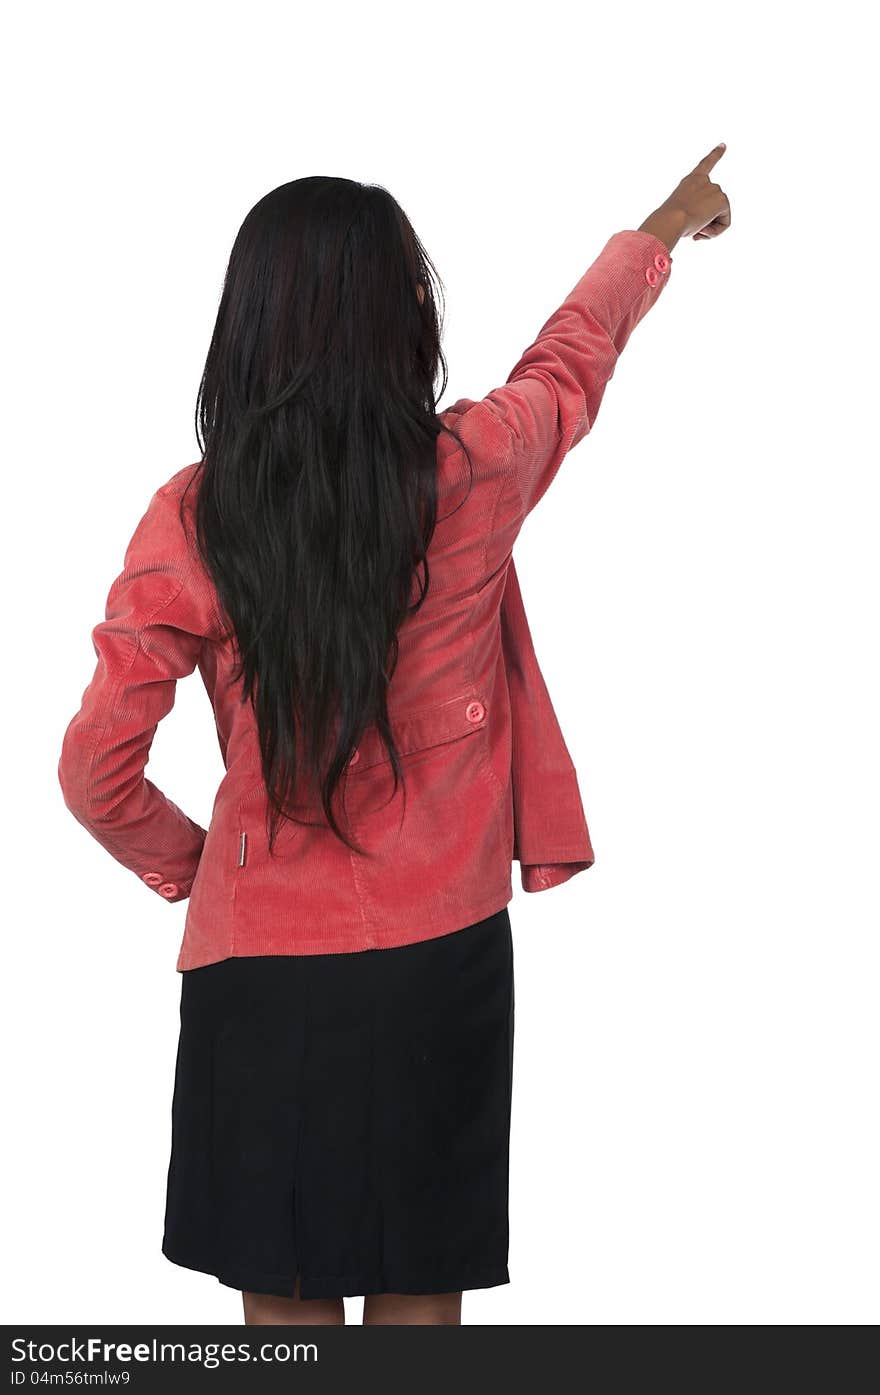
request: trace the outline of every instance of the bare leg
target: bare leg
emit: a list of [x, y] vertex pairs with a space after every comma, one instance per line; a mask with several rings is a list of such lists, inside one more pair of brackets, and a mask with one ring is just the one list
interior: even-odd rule
[[363, 1325], [461, 1325], [462, 1292], [420, 1295], [379, 1294], [366, 1296], [364, 1300]]
[[315, 1299], [301, 1299], [300, 1294], [300, 1283], [297, 1277], [295, 1294], [292, 1298], [246, 1292], [242, 1293], [245, 1321], [245, 1325], [345, 1325], [343, 1298]]

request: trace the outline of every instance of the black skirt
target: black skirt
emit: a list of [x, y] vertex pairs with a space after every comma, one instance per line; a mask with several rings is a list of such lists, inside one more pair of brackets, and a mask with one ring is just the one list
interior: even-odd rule
[[298, 1276], [302, 1298], [381, 1293], [444, 1293], [508, 1283], [508, 1182], [514, 1023], [513, 945], [507, 908], [465, 929], [407, 946], [342, 954], [232, 958], [182, 973], [179, 1039], [172, 1110], [172, 1140], [162, 1252], [171, 1262], [215, 1275], [221, 1283], [246, 1291], [291, 1297]]

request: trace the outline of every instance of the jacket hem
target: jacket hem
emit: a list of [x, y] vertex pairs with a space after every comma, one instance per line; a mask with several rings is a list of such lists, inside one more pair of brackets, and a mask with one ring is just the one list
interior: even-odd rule
[[204, 949], [191, 954], [182, 951], [177, 964], [177, 972], [184, 972], [231, 958], [276, 955], [308, 956], [326, 954], [360, 953], [376, 949], [384, 950], [419, 943], [453, 933], [490, 916], [505, 908], [513, 898], [512, 879], [508, 879], [507, 885], [493, 895], [454, 912], [454, 920], [444, 916], [443, 923], [415, 930], [408, 924], [407, 914], [402, 911], [398, 924], [386, 929], [371, 926], [366, 934], [361, 930], [339, 934], [300, 936], [293, 930], [280, 945], [278, 934], [262, 936], [256, 933], [238, 933], [230, 948]]

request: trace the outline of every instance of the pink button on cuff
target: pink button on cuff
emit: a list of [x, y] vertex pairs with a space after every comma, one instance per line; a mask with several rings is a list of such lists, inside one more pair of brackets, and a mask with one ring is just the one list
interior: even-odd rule
[[655, 266], [652, 265], [647, 267], [645, 271], [645, 278], [647, 282], [651, 287], [656, 286], [660, 279], [659, 274]]
[[465, 714], [468, 720], [473, 723], [481, 722], [485, 714], [485, 709], [482, 703], [475, 701], [467, 706]]
[[159, 894], [165, 897], [173, 897], [178, 893], [179, 889], [178, 884], [171, 882], [163, 882], [158, 888]]
[[163, 879], [162, 875], [156, 872], [147, 872], [142, 875], [142, 879], [147, 885], [154, 886], [158, 886], [162, 883]]
[[667, 256], [661, 253], [657, 253], [654, 258], [654, 265], [659, 273], [664, 274], [668, 271], [669, 265], [669, 260]]

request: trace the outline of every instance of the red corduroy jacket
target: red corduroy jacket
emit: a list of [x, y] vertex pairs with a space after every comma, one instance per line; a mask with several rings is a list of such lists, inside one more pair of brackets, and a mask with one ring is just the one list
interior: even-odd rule
[[[438, 439], [438, 523], [429, 554], [431, 581], [427, 600], [400, 630], [399, 660], [389, 690], [389, 712], [405, 769], [407, 797], [391, 797], [391, 768], [374, 727], [366, 730], [345, 771], [344, 808], [367, 856], [352, 853], [325, 826], [282, 825], [270, 857], [265, 826], [267, 807], [253, 710], [232, 678], [233, 656], [214, 587], [194, 547], [191, 488], [183, 528], [179, 515], [180, 494], [200, 465], [186, 465], [156, 491], [128, 546], [122, 571], [110, 588], [104, 620], [91, 631], [98, 666], [64, 735], [58, 770], [65, 803], [77, 819], [114, 857], [169, 903], [189, 899], [176, 968], [183, 971], [234, 956], [350, 952], [417, 942], [458, 930], [505, 907], [512, 897], [512, 861], [519, 860], [523, 888], [536, 892], [563, 882], [595, 861], [575, 771], [536, 659], [511, 553], [524, 519], [546, 491], [568, 451], [590, 431], [617, 360], [633, 329], [663, 292], [672, 258], [661, 240], [643, 231], [616, 232], [521, 357], [505, 383], [480, 400], [461, 399], [439, 416], [447, 429]], [[198, 668], [210, 698], [225, 767], [207, 831], [188, 817], [144, 775], [157, 725], [173, 706], [176, 682]]]

